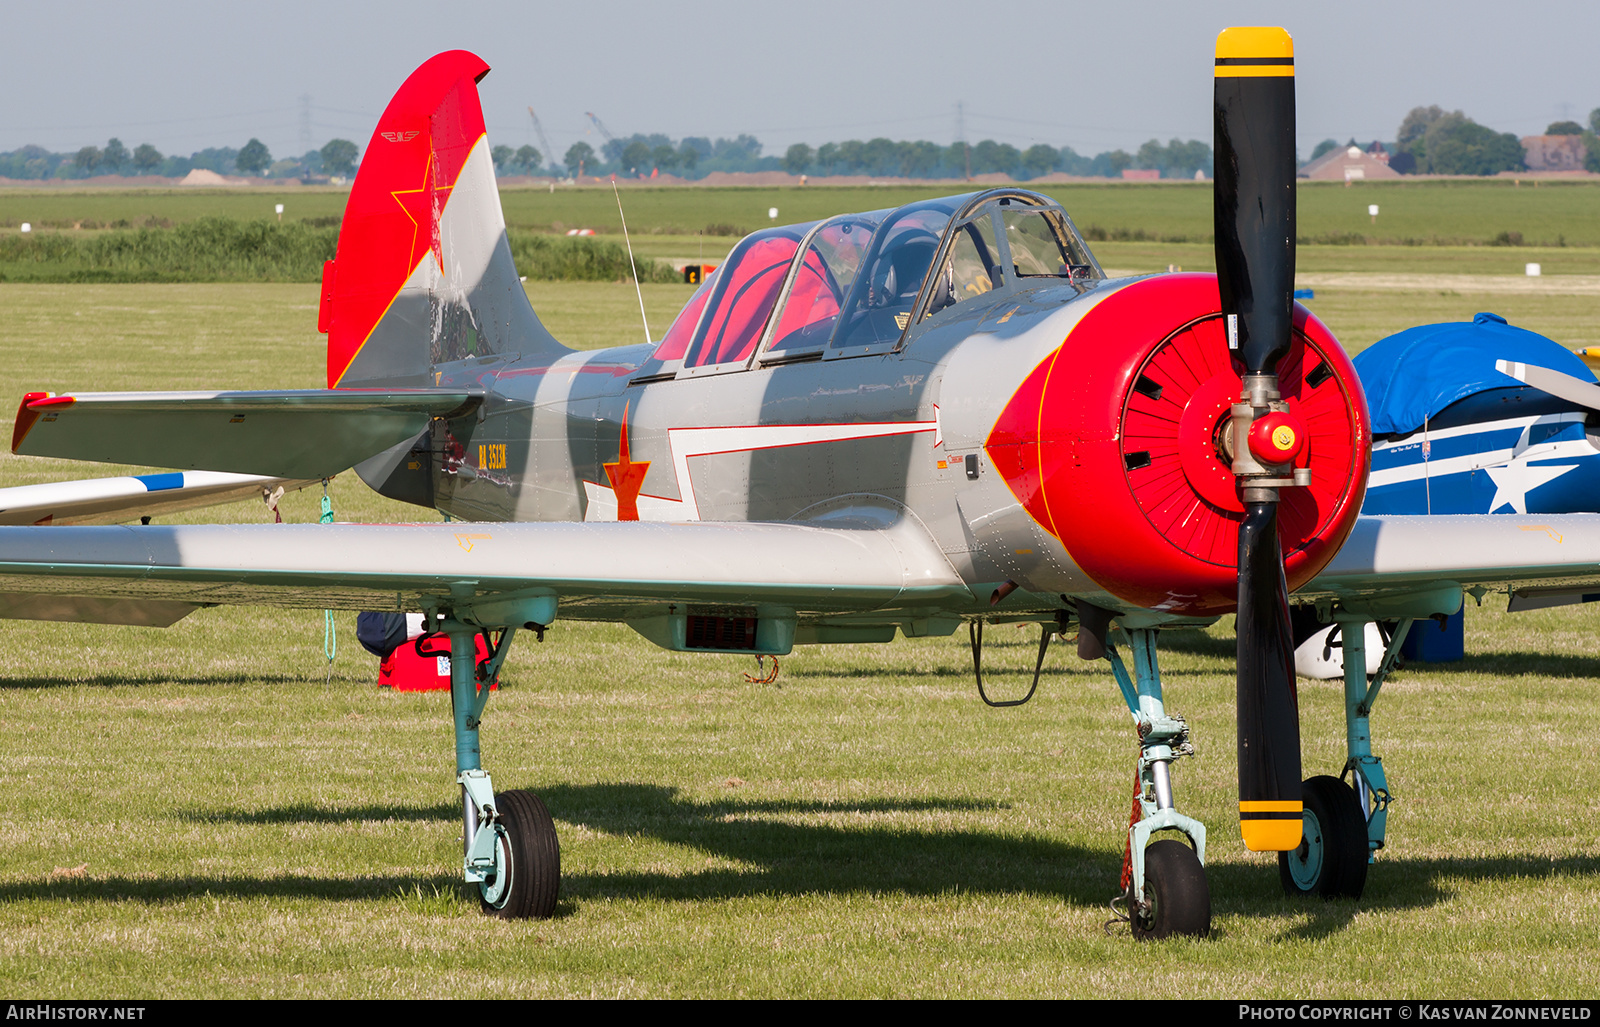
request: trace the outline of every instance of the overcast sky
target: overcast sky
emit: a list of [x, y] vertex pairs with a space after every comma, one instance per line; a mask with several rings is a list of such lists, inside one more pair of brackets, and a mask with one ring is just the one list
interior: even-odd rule
[[813, 0], [778, 3], [672, 0], [652, 2], [306, 2], [302, 0], [105, 3], [55, 1], [5, 7], [5, 57], [0, 63], [0, 151], [34, 143], [61, 152], [118, 138], [178, 154], [260, 138], [278, 158], [301, 152], [307, 95], [311, 146], [342, 136], [365, 148], [377, 116], [405, 75], [435, 51], [473, 49], [495, 69], [480, 86], [492, 143], [536, 144], [526, 107], [534, 106], [558, 155], [580, 137], [599, 147], [584, 112], [593, 111], [620, 137], [636, 132], [713, 136], [753, 133], [775, 155], [791, 144], [872, 138], [953, 140], [962, 103], [967, 139], [1069, 146], [1088, 155], [1157, 138], [1210, 139], [1211, 60], [1216, 32], [1233, 24], [1283, 24], [1295, 37], [1301, 154], [1325, 137], [1391, 140], [1410, 107], [1438, 103], [1501, 131], [1533, 135], [1563, 117], [1583, 122], [1600, 101], [1595, 53], [1600, 7], [1594, 0], [1315, 2], [1085, 0], [1044, 2]]

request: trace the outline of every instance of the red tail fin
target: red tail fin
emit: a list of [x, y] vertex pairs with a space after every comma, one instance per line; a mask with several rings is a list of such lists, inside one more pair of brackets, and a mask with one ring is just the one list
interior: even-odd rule
[[432, 385], [434, 365], [492, 353], [561, 351], [531, 311], [511, 258], [476, 85], [490, 70], [480, 57], [465, 51], [450, 51], [429, 59], [406, 80], [384, 111], [368, 144], [344, 214], [336, 259], [325, 268], [319, 328], [328, 333], [328, 387], [360, 385]]

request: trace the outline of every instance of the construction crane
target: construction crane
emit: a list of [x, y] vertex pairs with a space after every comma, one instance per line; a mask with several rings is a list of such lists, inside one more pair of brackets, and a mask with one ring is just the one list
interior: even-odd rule
[[559, 156], [555, 153], [542, 128], [542, 124], [533, 109], [530, 105], [527, 109], [530, 115], [536, 135], [542, 148], [545, 163], [553, 165], [559, 160]]
[[606, 127], [602, 121], [592, 112], [584, 112], [607, 142], [615, 142], [616, 138]]

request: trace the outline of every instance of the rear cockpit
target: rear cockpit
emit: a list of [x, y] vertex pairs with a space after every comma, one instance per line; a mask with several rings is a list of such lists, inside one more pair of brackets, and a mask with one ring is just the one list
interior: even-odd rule
[[985, 309], [1003, 299], [1049, 287], [1069, 286], [1076, 295], [1105, 277], [1063, 209], [1048, 197], [1020, 189], [1000, 189], [911, 203], [898, 208], [838, 216], [824, 221], [761, 230], [744, 238], [688, 302], [634, 382], [721, 373], [753, 366], [889, 352], [903, 348], [925, 331], [973, 309], [962, 305], [980, 301]]

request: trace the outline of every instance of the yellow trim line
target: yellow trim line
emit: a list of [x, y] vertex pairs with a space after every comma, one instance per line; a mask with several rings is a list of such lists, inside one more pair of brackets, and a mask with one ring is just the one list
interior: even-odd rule
[[1240, 813], [1267, 812], [1301, 812], [1303, 808], [1303, 802], [1299, 800], [1253, 800], [1249, 801], [1241, 800], [1239, 804]]

